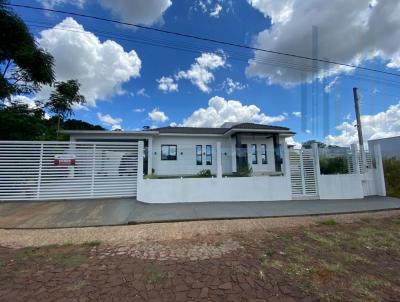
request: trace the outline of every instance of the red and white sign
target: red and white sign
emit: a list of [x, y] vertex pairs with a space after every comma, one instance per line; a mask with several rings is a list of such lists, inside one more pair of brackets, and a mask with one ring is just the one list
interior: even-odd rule
[[74, 166], [76, 162], [76, 156], [72, 154], [62, 154], [60, 155], [55, 155], [54, 158], [54, 165], [59, 166]]

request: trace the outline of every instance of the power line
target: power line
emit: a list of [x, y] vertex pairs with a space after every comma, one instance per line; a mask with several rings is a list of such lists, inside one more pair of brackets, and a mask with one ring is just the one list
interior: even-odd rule
[[112, 19], [97, 16], [71, 12], [60, 10], [27, 5], [6, 3], [2, 5], [23, 8], [35, 10], [45, 11], [62, 14], [86, 18], [113, 23], [129, 26], [131, 26], [142, 29], [166, 34], [173, 35], [181, 37], [194, 39], [207, 42], [210, 42], [222, 45], [226, 45], [254, 51], [258, 51], [273, 54], [285, 56], [300, 59], [337, 65], [369, 71], [385, 74], [393, 76], [400, 77], [400, 74], [390, 72], [386, 71], [344, 63], [337, 62], [329, 60], [321, 59], [314, 58], [295, 54], [276, 51], [259, 48], [246, 45], [209, 38], [188, 34], [151, 27], [127, 22], [119, 21]]
[[[100, 31], [93, 29], [89, 29], [90, 32], [79, 30], [72, 27], [62, 26], [54, 27], [50, 23], [41, 21], [31, 20], [25, 20], [26, 23], [33, 27], [58, 30], [71, 32], [79, 34], [89, 34], [94, 33], [100, 36], [108, 38], [146, 45], [193, 53], [200, 54], [205, 50], [210, 51], [215, 51], [210, 47], [203, 47], [203, 49], [199, 49], [196, 45], [180, 46], [182, 45], [175, 46], [171, 41], [163, 40], [158, 40], [146, 38], [132, 38], [129, 36], [106, 31]], [[259, 64], [272, 66], [287, 69], [292, 69], [301, 72], [305, 72], [309, 74], [315, 74], [324, 70], [317, 67], [317, 69], [312, 66], [295, 62], [290, 62], [277, 59], [259, 59], [253, 58], [252, 60]], [[400, 86], [397, 81], [386, 79], [377, 79], [367, 75], [356, 75], [344, 74], [343, 76], [354, 78], [366, 81], [373, 81], [399, 88]], [[246, 62], [251, 58], [230, 50], [228, 53], [229, 58], [237, 61]]]

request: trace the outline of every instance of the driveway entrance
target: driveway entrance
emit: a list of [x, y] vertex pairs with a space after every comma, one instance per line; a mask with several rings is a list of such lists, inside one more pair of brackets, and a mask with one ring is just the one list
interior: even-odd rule
[[0, 141], [0, 201], [6, 201], [21, 200], [25, 201], [34, 200], [54, 200], [113, 197], [136, 197], [138, 160], [138, 143], [114, 142], [48, 142], [26, 141], [17, 142], [11, 141]]

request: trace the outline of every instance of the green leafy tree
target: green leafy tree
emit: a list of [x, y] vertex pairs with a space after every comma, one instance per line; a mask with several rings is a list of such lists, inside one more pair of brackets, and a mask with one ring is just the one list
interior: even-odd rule
[[34, 109], [30, 108], [25, 104], [14, 104], [11, 106], [5, 106], [0, 109], [0, 140], [42, 140], [46, 134], [47, 128], [43, 122], [45, 113], [41, 108]]
[[323, 143], [315, 140], [309, 140], [307, 141], [302, 144], [303, 148], [307, 149], [311, 149], [313, 143], [317, 143], [317, 144], [319, 148], [323, 148], [326, 147], [326, 144]]
[[[61, 135], [57, 136], [57, 117], [46, 118], [43, 108], [36, 107], [36, 108], [29, 107], [28, 105], [15, 102], [13, 104], [0, 107], [0, 140], [68, 140], [68, 135]], [[74, 119], [70, 120], [69, 119], [61, 124], [61, 128], [68, 130], [104, 130], [104, 128], [98, 125], [93, 125], [84, 121]]]
[[34, 38], [26, 25], [19, 16], [5, 6], [7, 0], [0, 0], [0, 96], [0, 101], [17, 94], [27, 94], [39, 91], [42, 85], [49, 85], [53, 83], [54, 79], [54, 70], [53, 72], [54, 58], [47, 52], [38, 46]]
[[400, 159], [398, 158], [388, 158], [383, 160], [384, 174], [386, 186], [387, 194], [389, 196], [400, 198]]
[[77, 80], [69, 80], [66, 82], [55, 82], [55, 90], [50, 94], [49, 101], [44, 106], [49, 109], [50, 112], [54, 113], [57, 117], [57, 133], [59, 132], [60, 126], [61, 121], [63, 121], [68, 117], [73, 116], [73, 111], [72, 106], [75, 104], [85, 104], [85, 97], [79, 93], [80, 85]]

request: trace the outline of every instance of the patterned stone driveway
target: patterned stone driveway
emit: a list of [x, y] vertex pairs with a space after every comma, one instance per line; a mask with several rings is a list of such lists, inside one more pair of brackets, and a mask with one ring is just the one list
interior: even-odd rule
[[121, 246], [109, 245], [94, 241], [79, 245], [57, 245], [18, 249], [0, 247], [0, 301], [214, 301], [330, 301], [334, 300], [349, 301], [400, 301], [400, 216], [385, 219], [367, 220], [349, 224], [337, 224], [335, 220], [324, 220], [317, 226], [284, 229], [278, 230], [202, 236], [188, 239], [141, 243]]

